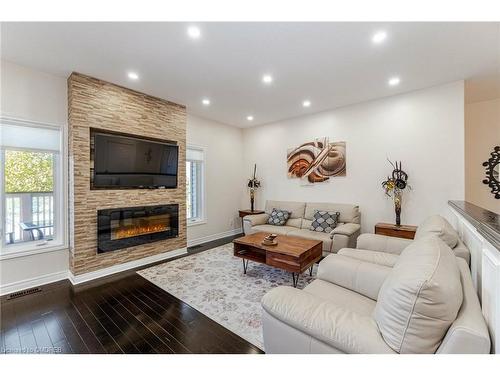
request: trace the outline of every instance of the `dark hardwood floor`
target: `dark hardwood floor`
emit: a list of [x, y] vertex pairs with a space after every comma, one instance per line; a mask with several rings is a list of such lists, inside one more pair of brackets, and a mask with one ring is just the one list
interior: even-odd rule
[[[261, 350], [210, 319], [185, 303], [162, 290], [135, 273], [135, 269], [74, 287], [67, 280], [43, 286], [41, 292], [8, 300], [5, 296], [1, 298], [0, 317], [0, 348], [2, 353], [262, 353]], [[189, 253], [199, 252], [232, 241], [232, 237], [188, 249]]]

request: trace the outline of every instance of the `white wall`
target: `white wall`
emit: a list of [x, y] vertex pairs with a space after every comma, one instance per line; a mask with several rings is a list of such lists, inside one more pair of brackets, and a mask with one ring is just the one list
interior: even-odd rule
[[[409, 183], [414, 189], [403, 198], [402, 224], [417, 224], [430, 214], [447, 212], [447, 201], [451, 199], [464, 200], [464, 85], [461, 81], [454, 83], [293, 119], [247, 129], [244, 130], [245, 169], [249, 170], [256, 162], [263, 188], [258, 192], [258, 207], [262, 208], [266, 199], [348, 203], [358, 204], [362, 213], [362, 231], [372, 232], [374, 224], [379, 221], [394, 222], [393, 203], [385, 198], [380, 183], [392, 170], [386, 159], [401, 160], [405, 171], [409, 174]], [[286, 149], [318, 137], [325, 136], [332, 140], [347, 141], [347, 176], [333, 178], [328, 182], [303, 187], [298, 179], [287, 179]]]
[[246, 174], [243, 168], [243, 133], [241, 129], [212, 121], [188, 114], [187, 123], [187, 144], [205, 147], [205, 180], [206, 192], [205, 196], [206, 218], [206, 223], [188, 227], [188, 245], [204, 242], [217, 238], [230, 235], [240, 230], [241, 224], [238, 214], [244, 188]]
[[1, 74], [1, 85], [0, 108], [2, 115], [28, 120], [47, 123], [56, 125], [67, 126], [67, 83], [65, 78], [56, 76], [1, 60], [0, 62]]
[[[1, 60], [0, 65], [1, 70], [0, 93], [0, 115], [26, 120], [48, 123], [67, 127], [67, 90], [66, 79], [27, 68]], [[68, 269], [68, 249], [61, 250], [31, 255], [25, 255], [18, 257], [11, 257], [7, 258], [0, 256], [0, 285], [15, 288], [16, 284], [23, 286], [25, 281], [39, 278], [45, 281], [50, 281], [50, 274], [59, 279]]]

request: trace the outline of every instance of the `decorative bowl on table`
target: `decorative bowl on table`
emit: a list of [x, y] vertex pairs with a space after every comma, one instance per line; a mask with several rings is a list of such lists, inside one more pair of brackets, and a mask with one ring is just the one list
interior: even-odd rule
[[276, 241], [277, 234], [270, 234], [263, 239], [262, 244], [263, 245], [270, 246], [274, 246], [278, 244], [277, 239]]

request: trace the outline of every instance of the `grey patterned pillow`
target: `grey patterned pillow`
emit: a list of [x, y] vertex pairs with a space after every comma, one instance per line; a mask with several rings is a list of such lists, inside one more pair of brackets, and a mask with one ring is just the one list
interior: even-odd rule
[[314, 218], [311, 224], [310, 230], [313, 231], [330, 233], [337, 225], [340, 214], [339, 212], [332, 212], [315, 210], [313, 217]]
[[280, 210], [275, 208], [274, 207], [268, 219], [267, 223], [272, 225], [281, 226], [285, 225], [290, 216], [290, 212], [284, 210]]

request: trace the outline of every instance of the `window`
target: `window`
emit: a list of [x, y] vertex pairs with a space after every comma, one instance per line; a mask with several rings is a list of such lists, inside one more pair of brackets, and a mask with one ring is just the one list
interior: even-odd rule
[[35, 248], [50, 247], [63, 244], [65, 239], [64, 232], [65, 228], [63, 211], [62, 142], [62, 131], [57, 127], [6, 119], [2, 118], [0, 122], [0, 160], [1, 168], [0, 179], [2, 184], [0, 204], [1, 208], [1, 226], [2, 240], [0, 246], [2, 253], [13, 251], [28, 250]]
[[196, 146], [188, 146], [186, 158], [186, 179], [187, 201], [187, 219], [188, 225], [191, 225], [205, 223], [204, 200], [204, 149]]

